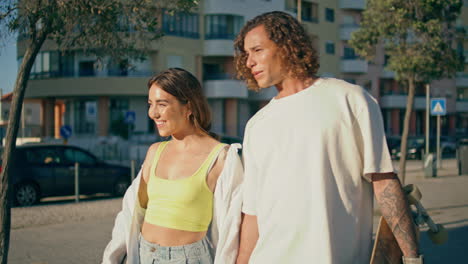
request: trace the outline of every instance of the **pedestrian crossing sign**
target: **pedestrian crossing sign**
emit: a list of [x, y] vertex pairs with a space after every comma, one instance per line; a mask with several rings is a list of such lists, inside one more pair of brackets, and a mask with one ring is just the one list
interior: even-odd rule
[[435, 98], [431, 99], [431, 115], [446, 115], [446, 99], [444, 98]]

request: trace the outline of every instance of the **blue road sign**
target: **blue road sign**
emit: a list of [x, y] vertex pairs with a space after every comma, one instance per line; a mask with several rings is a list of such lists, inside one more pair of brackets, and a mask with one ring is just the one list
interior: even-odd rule
[[136, 123], [135, 122], [136, 118], [136, 114], [135, 111], [127, 111], [125, 114], [125, 123], [130, 124]]
[[68, 125], [63, 125], [60, 129], [60, 134], [63, 138], [68, 139], [72, 134], [72, 128]]
[[446, 115], [446, 99], [444, 98], [435, 98], [431, 99], [431, 115]]

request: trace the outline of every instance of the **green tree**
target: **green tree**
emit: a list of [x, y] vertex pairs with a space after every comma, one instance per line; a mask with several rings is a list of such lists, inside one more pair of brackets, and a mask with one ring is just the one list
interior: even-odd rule
[[94, 54], [111, 56], [117, 58], [129, 57], [134, 58], [143, 54], [151, 42], [162, 36], [158, 21], [161, 8], [169, 12], [180, 10], [190, 10], [198, 4], [198, 0], [131, 0], [127, 1], [117, 0], [2, 0], [0, 4], [0, 34], [4, 39], [6, 35], [18, 35], [19, 39], [24, 39], [20, 44], [25, 46], [25, 53], [17, 74], [10, 111], [9, 123], [6, 135], [6, 141], [2, 158], [2, 165], [0, 199], [0, 249], [1, 263], [7, 263], [10, 229], [9, 177], [10, 169], [10, 163], [15, 146], [19, 122], [21, 108], [31, 69], [37, 55], [44, 43], [48, 42], [62, 50], [75, 49]]
[[358, 54], [368, 60], [373, 60], [377, 50], [381, 50], [389, 56], [387, 69], [395, 72], [396, 79], [408, 87], [408, 95], [401, 144], [401, 155], [399, 167], [400, 178], [404, 183], [407, 148], [407, 142], [411, 112], [413, 108], [415, 89], [415, 84], [419, 82], [428, 84], [432, 81], [446, 77], [453, 77], [455, 73], [464, 67], [462, 55], [458, 55], [455, 49], [455, 42], [465, 37], [465, 32], [457, 30], [454, 24], [460, 13], [463, 4], [461, 0], [368, 0], [366, 8], [363, 15], [360, 29], [353, 33], [350, 44]]

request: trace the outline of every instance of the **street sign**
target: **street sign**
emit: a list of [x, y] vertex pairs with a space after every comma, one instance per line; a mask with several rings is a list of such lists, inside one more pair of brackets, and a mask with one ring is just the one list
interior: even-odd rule
[[88, 122], [93, 122], [96, 120], [97, 114], [97, 105], [95, 101], [87, 101], [89, 102], [85, 102], [85, 117]]
[[63, 125], [60, 129], [60, 134], [64, 139], [68, 139], [72, 134], [72, 128], [68, 125]]
[[446, 99], [444, 98], [435, 98], [431, 99], [431, 115], [446, 115]]
[[125, 123], [127, 124], [131, 124], [135, 123], [136, 118], [136, 114], [135, 111], [127, 111], [125, 114]]

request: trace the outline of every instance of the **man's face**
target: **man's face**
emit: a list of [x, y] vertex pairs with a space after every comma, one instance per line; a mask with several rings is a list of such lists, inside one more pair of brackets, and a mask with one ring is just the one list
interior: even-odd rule
[[251, 71], [259, 87], [264, 88], [279, 84], [285, 79], [286, 75], [282, 66], [282, 63], [278, 46], [273, 41], [269, 39], [266, 31], [263, 25], [261, 25], [254, 28], [245, 35], [244, 42], [244, 48], [247, 55], [246, 65]]

